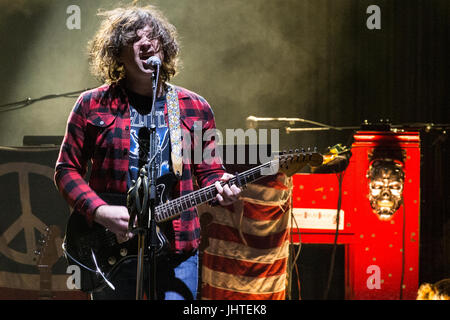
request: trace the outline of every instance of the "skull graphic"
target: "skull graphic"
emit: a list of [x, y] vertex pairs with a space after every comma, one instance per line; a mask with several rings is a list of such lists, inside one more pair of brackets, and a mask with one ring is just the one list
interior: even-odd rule
[[385, 220], [389, 219], [398, 209], [402, 203], [403, 199], [404, 177], [405, 176], [402, 165], [399, 161], [388, 159], [383, 159], [381, 160], [374, 160], [370, 165], [367, 175], [369, 179], [369, 201], [374, 212], [378, 214], [380, 219]]

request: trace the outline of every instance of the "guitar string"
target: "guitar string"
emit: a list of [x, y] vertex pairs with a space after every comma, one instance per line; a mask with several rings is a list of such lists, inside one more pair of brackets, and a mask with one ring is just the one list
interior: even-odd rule
[[[159, 222], [174, 216], [183, 210], [186, 210], [196, 205], [204, 203], [208, 201], [208, 193], [211, 197], [211, 199], [218, 193], [215, 189], [215, 185], [212, 185], [191, 193], [183, 196], [173, 200], [168, 203], [160, 205], [156, 209], [156, 215]], [[272, 160], [264, 164], [260, 165], [245, 172], [239, 174], [240, 179], [244, 179], [244, 184], [248, 184], [247, 179], [248, 178], [253, 175], [253, 181], [257, 180], [264, 177], [263, 175], [255, 178], [254, 174], [261, 174], [261, 170], [265, 167], [271, 167], [276, 160], [278, 162], [287, 156], [285, 155], [281, 155], [280, 159]], [[221, 182], [221, 185], [229, 184], [231, 185], [236, 183], [238, 177], [234, 176], [228, 182]], [[206, 200], [200, 199], [204, 195]], [[302, 154], [302, 159], [304, 159], [305, 154]], [[184, 208], [183, 204], [186, 204], [187, 208]], [[195, 204], [191, 205], [193, 201]], [[200, 202], [197, 201], [199, 198]], [[179, 209], [181, 206], [181, 210]]]
[[[199, 195], [194, 195], [191, 193], [178, 198], [166, 204], [161, 204], [163, 205], [158, 206], [157, 211], [163, 210], [166, 212], [160, 213], [156, 213], [164, 218], [168, 218], [163, 214], [171, 210], [176, 212], [180, 205], [183, 210], [187, 210], [189, 207], [189, 203], [192, 207], [192, 200], [197, 205], [208, 201], [208, 193], [214, 197], [215, 195], [215, 185], [212, 185], [201, 189], [196, 192]], [[249, 170], [244, 174], [248, 177], [257, 173], [261, 169], [266, 166], [270, 166], [270, 162], [265, 164], [264, 164]], [[233, 176], [229, 181], [225, 182], [221, 182], [222, 186], [229, 183], [230, 184], [236, 183], [237, 178]], [[200, 196], [204, 196], [207, 200], [203, 201]], [[187, 204], [187, 208], [184, 208], [183, 204]], [[196, 200], [200, 198], [200, 203]]]
[[[190, 208], [188, 203], [186, 201], [187, 198], [191, 198], [190, 204], [192, 205], [192, 197], [194, 196], [194, 201], [197, 205], [208, 201], [208, 194], [212, 194], [212, 198], [217, 191], [214, 184], [199, 190], [198, 191], [200, 196], [196, 198], [196, 196], [191, 193], [187, 195], [178, 198], [166, 204], [163, 204], [157, 207], [156, 210], [173, 209], [178, 214], [176, 205], [184, 209], [183, 204], [187, 204], [188, 208], [186, 210]], [[261, 169], [267, 167], [271, 167], [276, 160], [278, 162], [284, 159], [285, 154], [281, 158], [270, 161], [267, 163], [260, 165], [245, 172], [239, 174], [240, 179], [243, 177], [245, 184], [247, 184], [247, 177], [253, 176], [253, 181], [257, 180], [264, 177], [261, 173]], [[79, 265], [87, 270], [96, 273], [99, 270], [95, 270], [85, 265], [70, 255], [64, 243], [62, 247], [65, 254]], [[222, 186], [226, 184], [235, 184], [239, 176], [233, 176], [229, 181], [225, 182], [220, 182]], [[169, 218], [171, 215], [166, 217], [163, 212], [162, 216], [165, 219]], [[207, 200], [203, 201], [201, 197], [203, 194]], [[256, 173], [260, 175], [259, 177], [255, 177]], [[200, 202], [197, 202], [197, 199], [200, 199]]]

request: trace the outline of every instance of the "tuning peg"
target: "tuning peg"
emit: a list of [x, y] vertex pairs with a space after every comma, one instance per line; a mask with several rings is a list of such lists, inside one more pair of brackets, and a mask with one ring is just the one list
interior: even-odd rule
[[40, 253], [40, 250], [35, 250], [34, 253], [36, 255], [40, 255], [41, 251]]

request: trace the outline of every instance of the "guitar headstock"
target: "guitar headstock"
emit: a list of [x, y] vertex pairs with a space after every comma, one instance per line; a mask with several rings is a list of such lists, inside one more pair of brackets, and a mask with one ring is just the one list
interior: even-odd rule
[[304, 166], [309, 165], [313, 167], [321, 165], [323, 161], [323, 156], [319, 153], [315, 147], [314, 150], [309, 149], [307, 150], [301, 149], [291, 150], [283, 152], [279, 155], [279, 171], [284, 172], [287, 176], [291, 176], [294, 174], [299, 172]]
[[312, 173], [337, 173], [341, 172], [345, 170], [349, 164], [349, 160], [352, 155], [351, 151], [348, 147], [338, 144], [329, 148], [323, 155], [323, 161], [321, 165], [312, 167]]
[[323, 163], [324, 165], [329, 163], [336, 159], [341, 155], [343, 155], [351, 152], [349, 148], [340, 144], [338, 144], [331, 147], [329, 147], [327, 152], [323, 155]]
[[60, 238], [61, 240], [61, 231], [59, 227], [55, 225], [50, 225], [52, 226], [47, 227], [44, 234], [42, 235], [35, 253], [38, 257], [37, 262], [37, 267], [51, 267], [58, 261], [59, 257], [59, 251], [57, 247], [57, 243]]

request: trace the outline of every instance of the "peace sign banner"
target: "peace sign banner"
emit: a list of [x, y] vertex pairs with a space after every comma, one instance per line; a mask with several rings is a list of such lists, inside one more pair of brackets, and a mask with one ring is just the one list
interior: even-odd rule
[[[70, 209], [58, 192], [53, 182], [54, 166], [60, 149], [56, 147], [0, 147], [0, 295], [0, 299], [39, 299], [45, 295], [49, 298], [56, 299], [67, 299], [85, 298], [78, 290], [69, 288], [68, 283], [67, 263], [62, 255], [62, 244], [66, 222], [70, 213]], [[53, 234], [51, 238], [45, 236], [50, 228], [59, 232]], [[43, 250], [53, 248], [53, 252], [48, 250], [44, 259]]]

